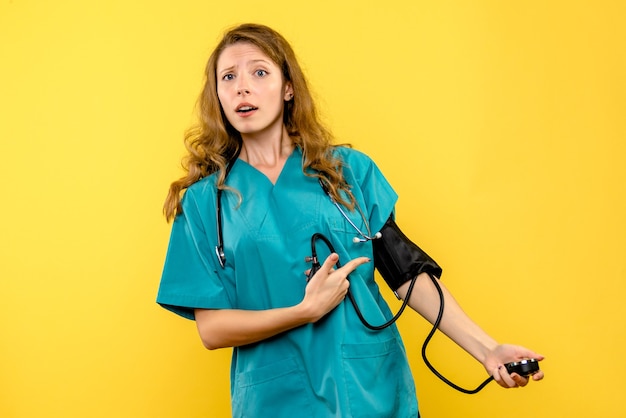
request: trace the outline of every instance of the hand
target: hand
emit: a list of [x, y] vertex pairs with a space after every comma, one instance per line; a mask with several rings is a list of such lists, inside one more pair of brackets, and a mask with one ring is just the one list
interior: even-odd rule
[[[514, 345], [503, 344], [495, 347], [487, 356], [484, 362], [484, 366], [488, 373], [493, 376], [495, 381], [502, 387], [507, 388], [523, 387], [528, 384], [529, 378], [521, 376], [516, 373], [509, 374], [504, 364], [531, 358], [540, 361], [544, 359], [543, 356], [523, 347]], [[544, 372], [540, 370], [532, 376], [532, 380], [538, 381], [544, 378]]]
[[351, 260], [340, 268], [336, 269], [332, 268], [337, 264], [339, 258], [336, 253], [332, 253], [326, 259], [320, 268], [313, 276], [307, 285], [302, 303], [310, 310], [311, 322], [316, 322], [342, 302], [347, 294], [349, 287], [348, 275], [360, 265], [371, 261], [366, 257], [359, 257]]

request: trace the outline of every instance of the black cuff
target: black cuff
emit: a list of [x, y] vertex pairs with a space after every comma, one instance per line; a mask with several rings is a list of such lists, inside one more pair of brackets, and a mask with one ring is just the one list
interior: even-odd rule
[[390, 217], [380, 231], [382, 235], [380, 238], [373, 240], [374, 265], [388, 285], [394, 292], [403, 284], [411, 280], [423, 271], [440, 279], [442, 272], [442, 268], [429, 256], [415, 244], [406, 237], [390, 215]]

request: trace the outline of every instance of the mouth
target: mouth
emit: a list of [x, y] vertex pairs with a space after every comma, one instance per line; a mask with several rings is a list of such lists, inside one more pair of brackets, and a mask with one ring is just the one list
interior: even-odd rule
[[258, 108], [253, 106], [249, 104], [241, 104], [234, 110], [238, 113], [242, 114], [246, 114], [254, 111], [258, 109]]

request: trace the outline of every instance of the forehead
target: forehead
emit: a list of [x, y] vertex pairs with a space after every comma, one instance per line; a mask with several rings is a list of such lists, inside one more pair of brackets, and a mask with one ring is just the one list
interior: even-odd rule
[[253, 44], [248, 42], [240, 42], [227, 46], [220, 54], [217, 61], [217, 70], [232, 67], [230, 66], [244, 65], [249, 62], [254, 61], [264, 61], [271, 65], [276, 65], [271, 58], [268, 57], [260, 48]]

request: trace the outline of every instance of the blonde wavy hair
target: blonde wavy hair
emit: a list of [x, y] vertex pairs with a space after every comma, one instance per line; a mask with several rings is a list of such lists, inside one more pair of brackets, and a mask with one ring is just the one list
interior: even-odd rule
[[309, 176], [323, 178], [332, 197], [353, 211], [355, 202], [342, 173], [343, 163], [332, 155], [333, 137], [321, 122], [303, 72], [290, 45], [283, 36], [267, 26], [255, 24], [244, 24], [227, 31], [208, 60], [205, 71], [205, 83], [198, 102], [199, 122], [186, 132], [184, 141], [188, 154], [183, 160], [183, 167], [187, 174], [171, 183], [163, 210], [168, 221], [172, 220], [176, 215], [182, 213], [181, 201], [184, 191], [190, 186], [204, 177], [218, 172], [217, 187], [224, 190], [229, 188], [225, 184], [225, 169], [228, 163], [238, 155], [242, 142], [241, 135], [227, 120], [218, 98], [216, 72], [217, 62], [222, 52], [228, 47], [237, 43], [247, 43], [255, 45], [281, 69], [284, 79], [292, 83], [294, 98], [284, 103], [284, 123], [291, 139], [303, 152], [303, 172]]

